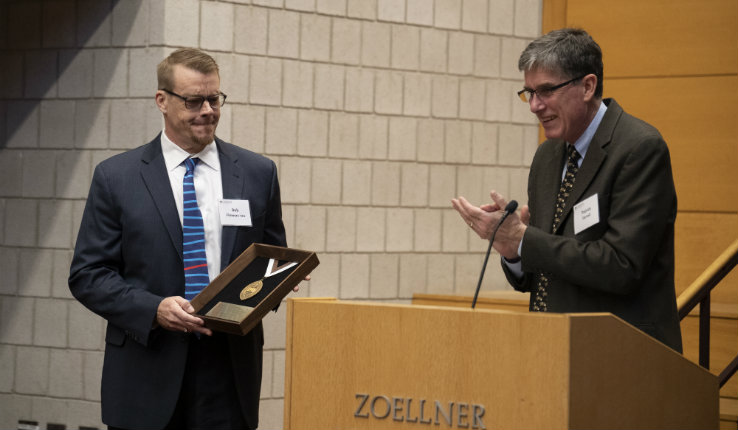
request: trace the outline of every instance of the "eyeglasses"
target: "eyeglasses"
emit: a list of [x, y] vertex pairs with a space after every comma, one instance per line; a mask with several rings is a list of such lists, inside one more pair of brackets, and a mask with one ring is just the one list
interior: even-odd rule
[[179, 98], [184, 101], [186, 109], [191, 110], [201, 110], [203, 105], [206, 100], [212, 109], [216, 110], [225, 104], [226, 94], [222, 93], [215, 95], [206, 97], [200, 96], [195, 96], [185, 97], [163, 88], [162, 91]]
[[538, 99], [544, 100], [552, 96], [555, 91], [568, 85], [586, 76], [586, 74], [556, 85], [552, 86], [544, 85], [539, 88], [534, 90], [530, 89], [524, 89], [516, 93], [522, 101], [526, 103], [530, 102], [535, 94], [540, 98]]

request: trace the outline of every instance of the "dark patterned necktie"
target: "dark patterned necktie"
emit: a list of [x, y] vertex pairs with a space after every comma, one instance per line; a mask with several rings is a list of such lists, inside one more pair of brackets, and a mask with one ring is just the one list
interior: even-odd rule
[[194, 170], [199, 159], [186, 158], [185, 162], [186, 170], [183, 181], [183, 251], [185, 282], [185, 296], [186, 300], [192, 300], [209, 282], [205, 244], [204, 224], [197, 200], [194, 184]]
[[[565, 207], [567, 199], [573, 188], [578, 167], [578, 162], [580, 155], [573, 145], [569, 145], [566, 172], [557, 196], [554, 216], [551, 233], [555, 233], [560, 224]], [[547, 312], [547, 292], [549, 284], [549, 275], [539, 271], [538, 276], [538, 281], [533, 304], [533, 311]]]

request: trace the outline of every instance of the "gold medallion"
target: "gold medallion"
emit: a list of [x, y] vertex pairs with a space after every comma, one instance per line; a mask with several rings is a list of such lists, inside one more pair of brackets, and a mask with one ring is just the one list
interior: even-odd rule
[[258, 293], [262, 289], [263, 285], [263, 279], [251, 283], [248, 285], [241, 291], [239, 296], [241, 300], [245, 300], [252, 297]]
[[241, 300], [246, 300], [258, 294], [262, 289], [264, 279], [268, 278], [291, 268], [297, 265], [297, 262], [287, 262], [281, 266], [279, 266], [279, 261], [271, 258], [268, 263], [264, 277], [260, 280], [251, 283], [244, 287], [239, 296]]

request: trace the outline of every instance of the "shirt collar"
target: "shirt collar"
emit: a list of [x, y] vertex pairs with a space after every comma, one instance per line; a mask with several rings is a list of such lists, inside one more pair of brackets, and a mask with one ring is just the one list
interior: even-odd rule
[[607, 107], [602, 101], [595, 116], [587, 128], [577, 141], [574, 143], [574, 147], [580, 155], [583, 160], [595, 133], [601, 122], [607, 109]]
[[196, 154], [190, 154], [177, 145], [168, 138], [165, 132], [161, 132], [161, 140], [162, 152], [167, 170], [171, 172], [183, 163], [185, 159], [190, 157], [195, 158], [199, 158], [201, 162], [216, 171], [220, 171], [220, 160], [218, 154], [216, 143], [214, 142], [205, 146], [203, 150]]

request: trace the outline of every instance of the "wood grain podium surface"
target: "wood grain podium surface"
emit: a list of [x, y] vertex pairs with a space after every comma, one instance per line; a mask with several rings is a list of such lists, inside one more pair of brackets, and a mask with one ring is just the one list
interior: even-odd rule
[[[738, 351], [738, 346], [735, 340], [738, 329], [735, 306], [731, 304], [715, 303], [714, 298], [711, 306], [710, 353], [710, 371], [717, 376], [732, 360]], [[521, 312], [528, 312], [529, 294], [510, 290], [486, 291], [480, 292], [476, 308], [485, 309], [497, 309]], [[698, 332], [699, 308], [695, 308], [693, 312], [681, 321], [684, 357], [695, 363], [699, 363], [699, 343]], [[473, 299], [472, 295], [414, 293], [412, 304], [469, 308]], [[721, 396], [735, 399], [738, 394], [738, 378], [734, 377], [720, 389]]]
[[285, 429], [446, 428], [718, 428], [718, 382], [713, 375], [609, 314], [532, 314], [512, 311], [338, 301], [334, 299], [288, 299], [285, 389]]

